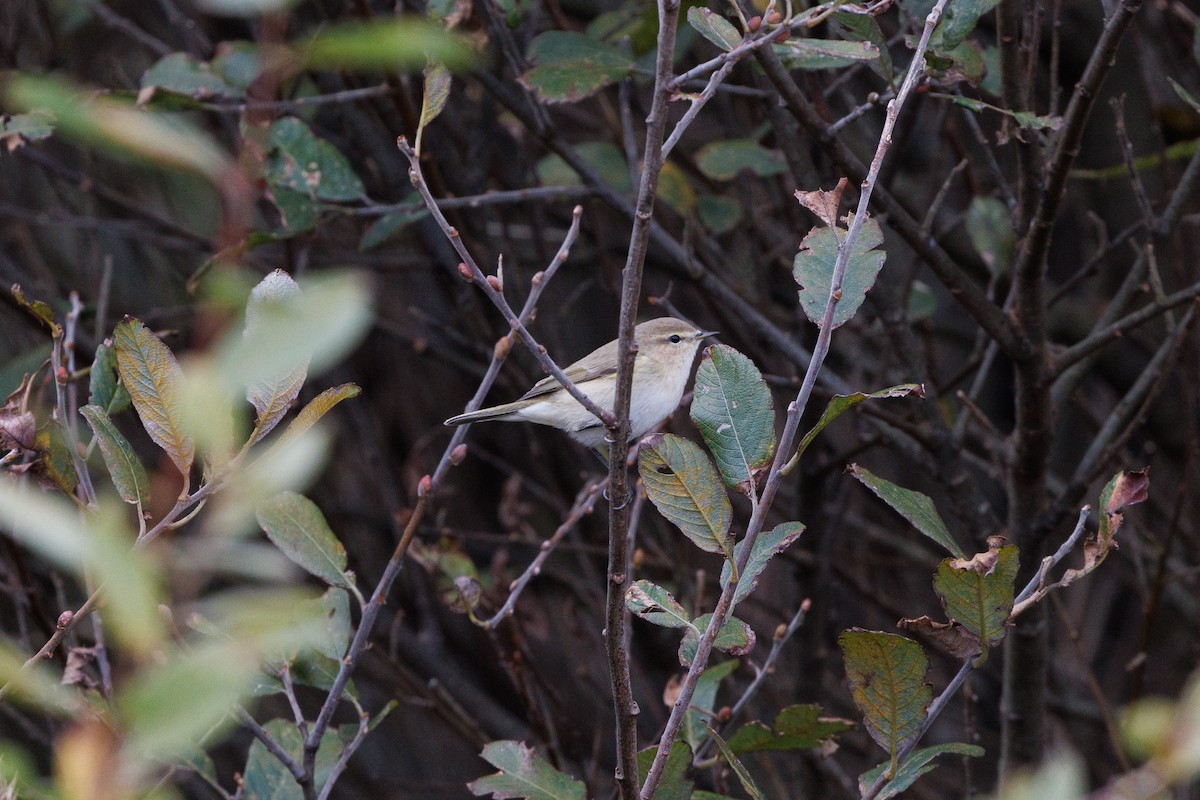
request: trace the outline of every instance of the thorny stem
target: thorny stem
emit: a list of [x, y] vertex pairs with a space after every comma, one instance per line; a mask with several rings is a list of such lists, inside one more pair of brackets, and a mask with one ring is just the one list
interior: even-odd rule
[[[892, 142], [892, 132], [900, 111], [923, 71], [925, 53], [930, 38], [949, 0], [940, 0], [929, 13], [909, 69], [895, 98], [888, 103], [886, 118], [875, 154], [863, 183], [857, 212], [844, 240], [840, 243], [832, 277], [830, 291], [813, 354], [797, 397], [789, 406], [785, 426], [777, 451], [780, 455], [790, 452], [803, 414], [828, 351], [833, 329], [833, 317], [841, 294], [842, 284], [854, 244], [865, 221], [870, 200], [884, 158]], [[717, 635], [732, 609], [736, 582], [731, 580], [724, 588], [715, 608], [708, 628], [700, 640], [693, 661], [671, 713], [641, 793], [642, 800], [652, 800], [660, 782], [667, 758], [678, 734]], [[744, 572], [783, 476], [782, 469], [787, 458], [777, 457], [771, 467], [758, 504], [748, 524], [741, 555], [737, 560], [733, 574]]]

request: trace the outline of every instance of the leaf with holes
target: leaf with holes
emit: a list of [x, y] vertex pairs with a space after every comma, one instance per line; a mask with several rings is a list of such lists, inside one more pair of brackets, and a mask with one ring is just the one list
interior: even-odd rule
[[853, 700], [863, 714], [866, 727], [872, 738], [889, 753], [894, 771], [899, 751], [913, 741], [919, 733], [932, 697], [932, 690], [925, 677], [929, 665], [926, 655], [917, 643], [898, 635], [851, 628], [840, 635], [837, 640], [843, 652]]
[[707, 350], [696, 373], [693, 399], [690, 412], [692, 420], [702, 435], [727, 485], [748, 493], [753, 491], [752, 481], [756, 474], [770, 463], [775, 450], [773, 403], [770, 392], [758, 369], [749, 358], [727, 345], [715, 345]]
[[925, 494], [904, 488], [877, 476], [856, 464], [851, 464], [846, 469], [850, 473], [925, 535], [945, 548], [958, 558], [965, 558], [965, 553], [947, 529], [931, 499]]
[[[816, 324], [821, 324], [829, 298], [840, 245], [846, 239], [847, 230], [839, 228], [815, 227], [805, 237], [793, 262], [793, 275], [800, 286], [800, 301], [809, 320]], [[835, 328], [845, 323], [857, 312], [875, 281], [886, 257], [884, 252], [876, 249], [883, 244], [883, 235], [877, 221], [869, 217], [864, 222], [849, 255], [841, 287], [841, 294], [834, 311], [832, 324]]]
[[269, 136], [268, 155], [264, 168], [264, 176], [271, 187], [287, 189], [316, 200], [339, 201], [359, 200], [365, 196], [365, 188], [345, 156], [329, 142], [316, 136], [303, 121], [295, 117], [284, 117], [271, 125]]
[[138, 320], [127, 318], [115, 326], [113, 337], [119, 373], [145, 429], [153, 441], [166, 452], [185, 478], [189, 475], [195, 456], [195, 441], [185, 430], [178, 394], [184, 376], [174, 356], [167, 346]]
[[732, 508], [716, 470], [701, 448], [689, 440], [670, 434], [654, 434], [643, 439], [638, 459], [640, 475], [649, 498], [664, 516], [678, 527], [694, 543], [703, 550], [732, 557], [732, 543], [728, 537], [732, 516]]

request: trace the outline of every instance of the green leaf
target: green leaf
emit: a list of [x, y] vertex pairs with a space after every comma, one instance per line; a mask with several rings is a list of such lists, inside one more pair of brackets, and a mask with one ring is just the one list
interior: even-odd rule
[[[574, 148], [579, 157], [617, 191], [623, 193], [630, 193], [633, 189], [629, 168], [623, 152], [611, 142], [601, 141], [581, 142]], [[540, 160], [536, 168], [539, 181], [544, 185], [578, 186], [584, 184], [583, 179], [559, 155], [550, 155]]]
[[[247, 800], [303, 800], [304, 794], [296, 780], [282, 763], [268, 751], [260, 739], [255, 738], [251, 744], [243, 773], [245, 789], [242, 796]], [[358, 725], [354, 724], [327, 729], [319, 744], [314, 767], [314, 783], [318, 789], [324, 786], [344, 745], [353, 735], [347, 737], [345, 729], [357, 731]], [[299, 764], [303, 759], [303, 738], [293, 722], [273, 718], [264, 725], [269, 735]]]
[[[756, 642], [755, 633], [749, 625], [731, 616], [726, 621], [718, 633], [713, 644], [714, 649], [734, 655], [746, 655], [752, 650]], [[678, 653], [680, 663], [684, 666], [690, 666], [694, 659], [703, 632], [707, 630], [712, 618], [712, 614], [704, 614], [695, 619], [685, 633], [680, 645]]]
[[258, 506], [256, 517], [267, 536], [287, 557], [313, 575], [334, 586], [350, 587], [345, 571], [347, 562], [345, 549], [329, 527], [317, 506], [307, 498], [292, 491], [283, 491]]
[[249, 241], [250, 246], [258, 246], [314, 229], [321, 212], [321, 203], [305, 193], [293, 190], [283, 186], [269, 186], [267, 194], [276, 206], [280, 217], [280, 227], [274, 231], [254, 234]]
[[[947, 743], [916, 750], [909, 754], [899, 766], [894, 776], [883, 787], [875, 797], [879, 800], [886, 800], [897, 795], [906, 790], [921, 776], [935, 769], [937, 765], [932, 763], [937, 756], [947, 754], [975, 757], [982, 757], [985, 752], [982, 747], [961, 743]], [[864, 773], [858, 779], [860, 791], [865, 794], [892, 764], [889, 760]]]
[[[30, 655], [24, 649], [6, 637], [0, 635], [0, 686], [6, 686], [6, 701], [16, 700], [48, 713], [69, 718], [89, 712], [82, 694], [74, 687], [61, 684], [61, 671], [58, 675], [44, 662], [36, 662], [26, 669], [25, 664]], [[12, 760], [5, 760], [10, 754], [4, 743], [0, 745], [0, 779], [4, 779], [6, 771], [13, 767]], [[0, 509], [0, 519], [5, 513]], [[57, 796], [46, 793], [46, 797]]]
[[178, 394], [183, 375], [178, 363], [169, 348], [138, 320], [127, 318], [116, 326], [113, 337], [119, 373], [145, 429], [153, 441], [165, 451], [186, 479], [195, 458], [195, 444], [193, 439], [184, 429]]
[[220, 76], [214, 73], [210, 65], [198, 61], [185, 52], [175, 52], [164, 57], [143, 73], [141, 84], [142, 91], [158, 90], [202, 100], [216, 96], [231, 97], [239, 96], [241, 92], [228, 85]]
[[758, 721], [748, 723], [738, 730], [728, 741], [729, 749], [737, 754], [773, 750], [813, 749], [820, 746], [837, 734], [853, 728], [853, 723], [846, 719], [823, 717], [821, 706], [807, 704], [789, 706], [779, 711], [771, 728]]
[[704, 723], [714, 716], [717, 692], [721, 681], [738, 668], [740, 662], [737, 658], [714, 665], [710, 663], [698, 680], [689, 709], [685, 715], [683, 729], [684, 735], [693, 752], [707, 739], [708, 729]]
[[34, 467], [37, 474], [59, 488], [66, 495], [73, 496], [78, 482], [78, 477], [67, 441], [61, 424], [58, 420], [50, 419], [37, 431], [34, 440], [34, 449], [41, 455]]
[[736, 775], [743, 788], [753, 800], [765, 800], [765, 796], [756, 784], [746, 768], [721, 736], [709, 725], [709, 732], [721, 753]]
[[390, 18], [381, 18], [368, 22], [352, 22], [327, 26], [315, 37], [299, 49], [297, 55], [302, 65], [307, 69], [383, 72], [416, 70], [432, 60], [452, 68], [468, 67], [475, 60], [471, 49], [460, 36], [422, 17], [409, 15]]
[[1014, 592], [1013, 584], [1019, 567], [1017, 547], [1011, 546], [990, 549], [969, 560], [954, 558], [945, 559], [939, 566], [934, 581], [935, 590], [941, 598], [947, 615], [964, 626], [988, 647], [998, 644], [1005, 637], [1006, 623], [1013, 606]]
[[270, 128], [267, 159], [264, 168], [264, 175], [271, 187], [283, 187], [315, 199], [334, 201], [349, 201], [362, 199], [365, 195], [365, 188], [345, 156], [330, 143], [315, 136], [304, 122], [297, 118], [289, 116], [276, 121]]
[[217, 184], [231, 167], [231, 158], [207, 133], [180, 118], [148, 113], [116, 100], [87, 93], [56, 77], [36, 77], [20, 75], [5, 82], [4, 94], [11, 107], [53, 115], [58, 133], [80, 142], [163, 167], [197, 173]]
[[104, 409], [96, 405], [85, 405], [80, 410], [97, 438], [97, 442], [115, 488], [125, 502], [145, 507], [150, 495], [150, 485], [144, 468], [130, 444], [114, 425]]
[[1200, 112], [1200, 102], [1180, 84], [1172, 78], [1168, 77], [1168, 81], [1178, 96], [1195, 110]]
[[924, 397], [924, 387], [920, 384], [902, 384], [869, 393], [858, 392], [848, 395], [836, 395], [831, 398], [818, 422], [805, 435], [798, 446], [795, 458], [799, 457], [807, 448], [819, 433], [845, 412], [868, 399], [878, 399], [904, 397], [913, 394]]
[[713, 142], [702, 147], [696, 155], [697, 165], [701, 172], [712, 179], [726, 181], [733, 180], [743, 170], [748, 170], [759, 177], [767, 177], [783, 173], [788, 168], [781, 152], [766, 148], [753, 139], [733, 139]]
[[[675, 744], [671, 745], [671, 751], [658, 782], [658, 788], [654, 793], [654, 800], [689, 800], [692, 796], [693, 781], [686, 775], [692, 764], [692, 750], [683, 739], [676, 739]], [[658, 745], [640, 751], [637, 757], [639, 785], [646, 782], [646, 776], [650, 774], [650, 767], [658, 753]]]
[[888, 752], [894, 769], [898, 752], [916, 738], [924, 721], [932, 695], [931, 687], [924, 679], [929, 666], [926, 655], [917, 643], [898, 635], [851, 628], [837, 638], [844, 657], [853, 700], [864, 715], [864, 722], [871, 737]]
[[964, 224], [972, 243], [982, 259], [993, 274], [1006, 274], [1011, 261], [1015, 240], [1011, 215], [1003, 201], [992, 197], [977, 197], [972, 200], [964, 220]]
[[419, 209], [417, 210], [395, 212], [382, 216], [369, 226], [362, 236], [359, 245], [359, 251], [364, 252], [378, 246], [397, 234], [410, 224], [429, 216], [428, 210]]
[[880, 59], [880, 50], [875, 44], [865, 41], [824, 40], [814, 39], [791, 39], [785, 43], [772, 46], [787, 66], [792, 69], [835, 69], [850, 66], [857, 62]]
[[493, 741], [484, 747], [480, 756], [501, 771], [468, 783], [467, 788], [475, 795], [491, 794], [498, 800], [506, 798], [527, 798], [531, 800], [584, 800], [586, 792], [584, 784], [556, 770], [540, 755], [520, 742], [508, 740]]
[[54, 310], [49, 304], [42, 300], [30, 299], [25, 295], [20, 284], [14, 284], [11, 288], [11, 294], [18, 305], [27, 311], [40, 322], [45, 325], [55, 339], [62, 336], [62, 326], [56, 322]]
[[700, 220], [714, 235], [720, 235], [735, 229], [743, 219], [743, 212], [741, 203], [731, 198], [720, 195], [708, 194], [700, 194], [697, 198], [697, 213]]
[[431, 62], [426, 67], [424, 73], [424, 93], [417, 134], [417, 143], [421, 141], [423, 131], [444, 109], [450, 93], [452, 83], [451, 72], [443, 65]]
[[[793, 264], [794, 277], [800, 286], [800, 300], [806, 315], [815, 324], [821, 324], [829, 297], [840, 243], [845, 240], [848, 231], [838, 228], [814, 227], [804, 238]], [[842, 284], [842, 295], [835, 309], [832, 324], [835, 328], [845, 323], [855, 314], [865, 299], [866, 294], [873, 285], [886, 257], [884, 252], [874, 249], [883, 244], [883, 234], [876, 220], [868, 218], [863, 223], [848, 260]]]
[[643, 439], [638, 459], [640, 475], [649, 498], [664, 516], [678, 527], [692, 542], [705, 551], [732, 555], [732, 544], [728, 535], [732, 517], [732, 509], [717, 472], [701, 448], [690, 441], [671, 434], [654, 434]]
[[257, 17], [287, 10], [300, 0], [197, 0], [197, 6], [202, 10], [212, 14], [245, 17]]
[[[307, 376], [309, 359], [303, 349], [281, 353], [282, 348], [275, 348], [278, 357], [251, 380], [246, 396], [257, 411], [256, 425], [250, 439], [251, 444], [261, 440], [280, 422], [297, 398]], [[272, 318], [287, 315], [287, 307], [302, 293], [299, 286], [284, 270], [276, 269], [270, 273], [252, 290], [247, 304], [244, 337], [254, 346], [270, 346], [263, 340], [268, 338]]]
[[656, 195], [661, 202], [665, 204], [681, 216], [690, 217], [696, 206], [697, 201], [696, 194], [687, 176], [679, 166], [672, 162], [667, 162], [663, 166], [659, 179]]
[[689, 24], [705, 38], [724, 51], [728, 52], [742, 42], [743, 36], [734, 25], [723, 17], [707, 8], [697, 7], [688, 8], [687, 17]]
[[343, 400], [356, 397], [361, 394], [361, 388], [355, 383], [346, 383], [323, 391], [307, 404], [292, 421], [273, 445], [272, 449], [280, 448], [288, 442], [302, 435], [313, 427], [322, 417]]
[[965, 559], [965, 553], [946, 527], [930, 498], [925, 494], [904, 488], [879, 477], [856, 464], [851, 464], [846, 469], [850, 473], [913, 525], [922, 533], [939, 544], [956, 557]]
[[103, 343], [97, 346], [95, 357], [90, 371], [89, 404], [96, 405], [103, 409], [110, 415], [118, 413], [129, 407], [131, 401], [127, 391], [123, 385], [118, 382], [118, 367], [116, 354], [113, 348]]
[[870, 42], [878, 49], [879, 71], [886, 80], [891, 81], [893, 65], [885, 38], [875, 17], [869, 14], [855, 13], [847, 11], [838, 11], [833, 14], [832, 19], [838, 23], [845, 31], [849, 40]]
[[[771, 531], [760, 533], [756, 540], [752, 554], [739, 578], [739, 582], [734, 594], [733, 603], [735, 607], [757, 587], [759, 577], [773, 557], [786, 549], [803, 533], [805, 526], [798, 522], [786, 522], [779, 525]], [[724, 587], [729, 581], [731, 574], [731, 567], [728, 561], [723, 566], [720, 585]], [[735, 562], [741, 558], [746, 543], [744, 539], [735, 546]]]
[[708, 348], [696, 373], [693, 399], [690, 410], [691, 418], [703, 437], [727, 485], [749, 494], [754, 491], [753, 481], [757, 473], [768, 465], [775, 451], [774, 414], [771, 393], [757, 368], [751, 360], [730, 346], [718, 344]]
[[975, 28], [983, 15], [999, 4], [1000, 0], [961, 0], [950, 5], [941, 23], [936, 30], [936, 43], [931, 39], [931, 44], [941, 50], [953, 48], [963, 41]]
[[542, 102], [551, 103], [575, 101], [590, 96], [605, 86], [625, 78], [635, 66], [629, 57], [618, 48], [575, 32], [559, 31], [548, 31], [536, 37], [529, 47], [529, 59], [538, 65], [522, 75], [519, 80], [527, 88], [533, 91]]
[[653, 624], [670, 628], [682, 628], [691, 624], [690, 618], [685, 610], [667, 590], [645, 579], [635, 582], [627, 591], [625, 597], [626, 606], [635, 615]]
[[0, 115], [0, 141], [14, 137], [15, 142], [7, 142], [6, 147], [11, 151], [22, 144], [47, 138], [53, 133], [55, 118], [47, 112], [42, 110], [33, 110], [28, 113], [9, 115]]

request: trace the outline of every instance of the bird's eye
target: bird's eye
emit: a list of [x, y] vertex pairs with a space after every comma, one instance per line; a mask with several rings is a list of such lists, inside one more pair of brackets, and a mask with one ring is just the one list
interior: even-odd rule
[[669, 341], [672, 343], [679, 343], [681, 340], [681, 336], [674, 334], [669, 337]]

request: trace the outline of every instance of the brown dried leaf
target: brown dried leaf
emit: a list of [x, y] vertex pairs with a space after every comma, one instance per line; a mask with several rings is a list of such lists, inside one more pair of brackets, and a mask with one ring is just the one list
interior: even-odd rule
[[33, 450], [36, 433], [36, 424], [33, 413], [27, 411], [23, 411], [18, 403], [13, 400], [0, 408], [0, 450], [9, 450], [19, 448], [25, 450]]
[[819, 190], [809, 191], [797, 190], [794, 194], [801, 205], [811, 211], [829, 227], [835, 227], [842, 194], [848, 185], [847, 177], [842, 177], [835, 188], [830, 191]]
[[983, 650], [980, 639], [956, 621], [945, 623], [934, 620], [926, 615], [916, 619], [903, 619], [898, 622], [898, 626], [926, 636], [947, 653], [960, 660], [973, 659], [982, 654]]

